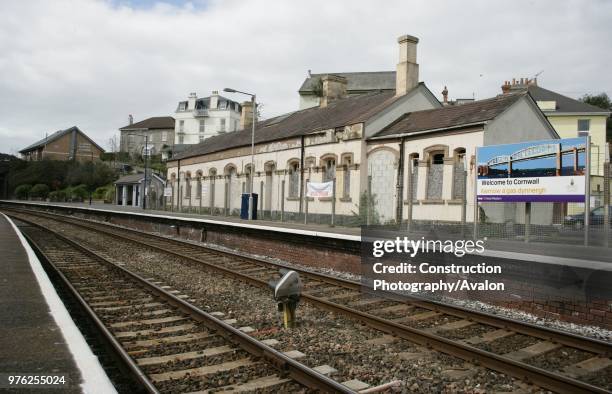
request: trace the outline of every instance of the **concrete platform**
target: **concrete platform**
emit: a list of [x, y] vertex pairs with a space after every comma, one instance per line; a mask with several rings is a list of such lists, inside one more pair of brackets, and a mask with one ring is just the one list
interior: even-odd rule
[[[62, 386], [53, 386], [53, 388], [61, 388], [61, 392], [115, 392], [114, 388], [96, 357], [92, 352], [61, 301], [35, 254], [12, 221], [3, 214], [0, 214], [0, 292], [0, 380], [0, 392], [7, 388], [7, 375], [26, 374], [42, 376], [55, 375], [65, 375], [66, 384]], [[36, 386], [30, 386], [27, 391], [35, 391]]]
[[[0, 200], [9, 204], [57, 207], [61, 209], [75, 209], [94, 212], [109, 212], [137, 216], [147, 216], [160, 219], [175, 219], [180, 221], [230, 227], [252, 231], [257, 231], [261, 230], [273, 233], [336, 240], [359, 244], [361, 240], [361, 227], [331, 227], [327, 225], [306, 224], [265, 220], [247, 221], [237, 217], [204, 215], [155, 210], [145, 210], [141, 208], [98, 203], [60, 203], [11, 200], [13, 201]], [[537, 242], [526, 243], [522, 241], [494, 239], [486, 239], [486, 249], [482, 256], [502, 259], [527, 261], [544, 264], [561, 265], [608, 271], [612, 270], [612, 255], [609, 248], [594, 246], [587, 247], [569, 244]], [[407, 234], [408, 238], [417, 239], [423, 234]]]
[[260, 228], [268, 230], [306, 235], [345, 239], [347, 240], [360, 241], [360, 227], [332, 227], [328, 225], [308, 224], [293, 222], [284, 222], [265, 220], [247, 221], [234, 216], [209, 215], [189, 213], [181, 213], [169, 211], [157, 210], [145, 210], [140, 207], [135, 207], [98, 203], [66, 203], [35, 201], [22, 201], [16, 200], [12, 201], [0, 200], [2, 202], [37, 205], [44, 205], [67, 208], [77, 208], [98, 211], [109, 211], [151, 216], [166, 217], [198, 221], [206, 223], [225, 224], [238, 227], [251, 228]]

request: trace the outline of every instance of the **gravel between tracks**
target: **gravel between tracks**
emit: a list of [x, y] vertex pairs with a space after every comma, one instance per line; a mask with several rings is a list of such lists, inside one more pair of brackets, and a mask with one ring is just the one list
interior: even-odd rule
[[374, 385], [396, 380], [402, 381], [401, 392], [432, 392], [465, 391], [476, 392], [507, 391], [523, 389], [524, 385], [507, 376], [470, 365], [462, 360], [425, 349], [401, 340], [390, 343], [381, 342], [382, 333], [340, 316], [325, 312], [304, 303], [298, 307], [299, 325], [295, 330], [277, 330], [280, 317], [276, 311], [276, 304], [265, 289], [249, 286], [237, 280], [224, 277], [218, 273], [183, 263], [180, 259], [128, 243], [85, 231], [80, 231], [72, 236], [99, 250], [103, 250], [105, 255], [148, 277], [153, 277], [195, 299], [194, 304], [209, 312], [219, 311], [225, 314], [224, 319], [237, 319], [236, 327], [249, 326], [257, 330], [250, 334], [258, 338], [274, 338], [280, 341], [279, 350], [299, 350], [307, 355], [299, 361], [313, 367], [327, 363], [339, 371], [334, 377], [340, 380], [358, 379]]

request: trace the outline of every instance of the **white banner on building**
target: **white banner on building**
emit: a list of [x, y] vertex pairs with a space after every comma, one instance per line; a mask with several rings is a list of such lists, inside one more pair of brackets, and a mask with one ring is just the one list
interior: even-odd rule
[[307, 182], [307, 197], [333, 197], [333, 181], [328, 182], [319, 183], [313, 182]]
[[164, 188], [164, 197], [171, 197], [172, 195], [172, 187], [168, 187]]

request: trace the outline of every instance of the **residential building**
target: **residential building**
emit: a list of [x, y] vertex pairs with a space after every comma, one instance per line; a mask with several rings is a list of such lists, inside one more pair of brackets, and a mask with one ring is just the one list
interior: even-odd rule
[[606, 122], [611, 112], [538, 86], [537, 79], [521, 78], [520, 80], [515, 78], [511, 82], [506, 80], [502, 86], [502, 93], [508, 93], [518, 91], [528, 91], [538, 105], [561, 138], [571, 138], [589, 135], [591, 139], [591, 191], [595, 193], [603, 191], [603, 172], [605, 157], [606, 131]]
[[[416, 56], [417, 37], [403, 36], [399, 39], [399, 58], [394, 89], [349, 95], [348, 78], [334, 74], [321, 76], [321, 95], [318, 106], [301, 110], [256, 123], [254, 168], [251, 168], [251, 132], [247, 129], [213, 137], [188, 149], [168, 162], [168, 179], [174, 195], [168, 200], [178, 210], [187, 210], [195, 206], [205, 207], [204, 212], [236, 214], [240, 206], [240, 193], [249, 192], [253, 176], [253, 192], [259, 193], [258, 208], [265, 217], [277, 217], [282, 208], [286, 218], [303, 216], [307, 205], [309, 216], [313, 222], [330, 215], [332, 207], [331, 198], [305, 198], [306, 183], [336, 180], [336, 224], [347, 224], [354, 220], [364, 193], [372, 192], [376, 220], [382, 223], [407, 219], [407, 206], [411, 206], [413, 218], [446, 221], [461, 221], [461, 202], [464, 195], [473, 202], [476, 146], [555, 138], [559, 138], [533, 99], [525, 92], [459, 105], [443, 106], [423, 83], [418, 81], [419, 71]], [[507, 216], [518, 215], [515, 207], [490, 214], [492, 218], [503, 222]], [[463, 163], [467, 163], [470, 180], [465, 188], [461, 182]], [[473, 219], [473, 210], [467, 213], [467, 220]], [[533, 224], [541, 220], [534, 216]]]
[[322, 78], [328, 75], [335, 75], [346, 79], [346, 96], [351, 97], [357, 95], [379, 91], [390, 92], [395, 91], [395, 85], [396, 71], [362, 72], [348, 72], [334, 73], [312, 74], [309, 69], [308, 76], [304, 81], [299, 89], [300, 101], [300, 109], [304, 109], [319, 106], [322, 95]]
[[52, 160], [69, 160], [88, 161], [99, 158], [104, 151], [103, 149], [76, 126], [67, 129], [57, 131], [38, 141], [19, 151], [23, 159], [29, 161]]
[[211, 96], [202, 98], [198, 98], [196, 93], [191, 93], [187, 101], [183, 101], [179, 102], [175, 114], [175, 144], [196, 144], [203, 141], [207, 138], [220, 134], [239, 130], [241, 126], [240, 122], [242, 107], [239, 103], [219, 95], [217, 91], [213, 91]]
[[160, 154], [164, 148], [171, 147], [174, 145], [174, 137], [175, 119], [169, 116], [159, 117], [153, 117], [134, 123], [131, 114], [129, 117], [129, 124], [119, 129], [121, 134], [120, 141], [120, 151], [134, 154], [145, 155], [145, 144], [149, 155]]

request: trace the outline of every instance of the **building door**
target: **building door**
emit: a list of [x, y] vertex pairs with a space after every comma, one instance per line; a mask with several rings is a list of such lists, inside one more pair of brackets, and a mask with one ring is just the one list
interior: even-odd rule
[[383, 149], [372, 152], [368, 157], [368, 174], [371, 178], [371, 191], [373, 203], [373, 211], [372, 219], [380, 224], [387, 224], [395, 221], [396, 207], [396, 156], [392, 151]]

